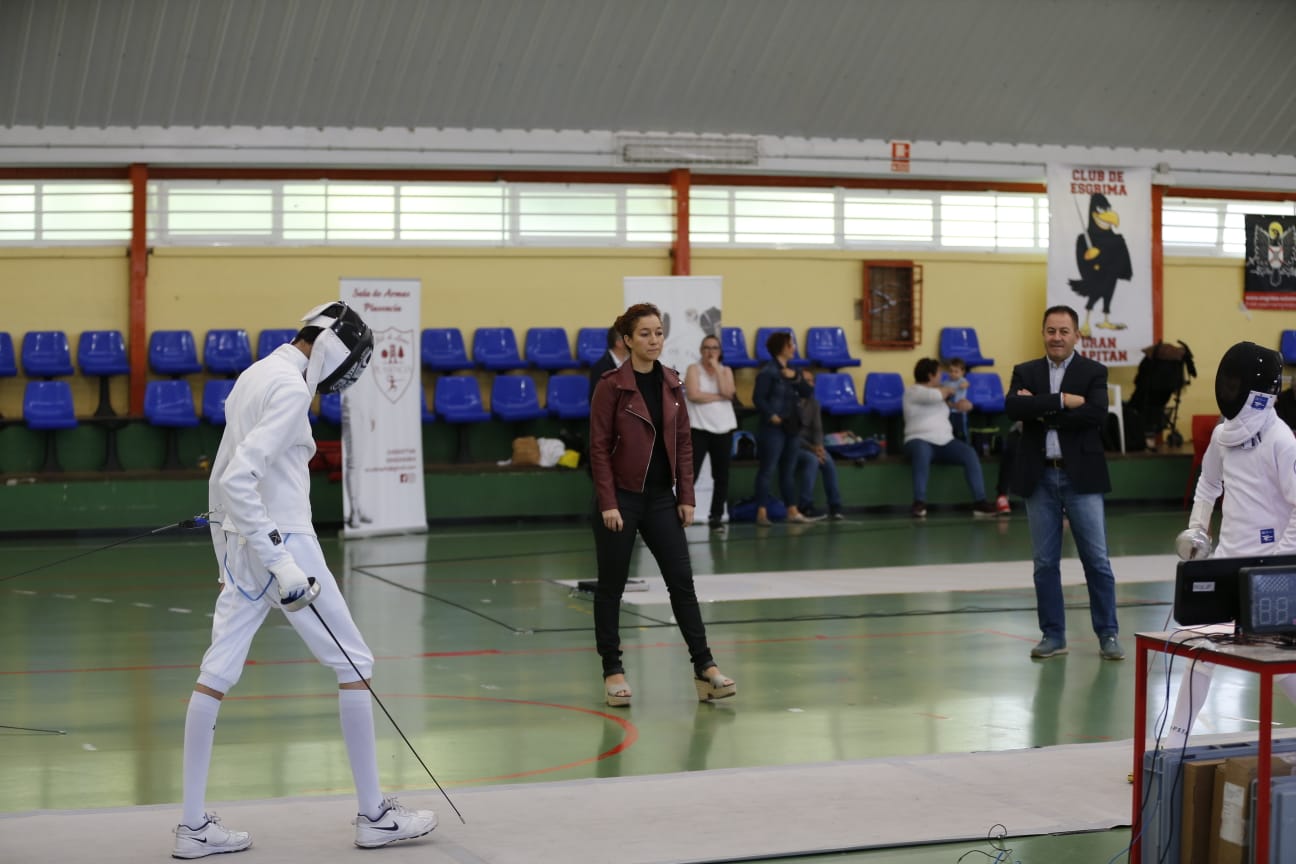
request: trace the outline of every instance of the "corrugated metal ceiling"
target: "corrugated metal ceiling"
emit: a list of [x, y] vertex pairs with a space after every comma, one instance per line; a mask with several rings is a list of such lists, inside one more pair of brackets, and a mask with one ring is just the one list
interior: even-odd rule
[[386, 128], [546, 129], [756, 134], [807, 137], [1073, 145], [1296, 155], [1296, 5], [1288, 0], [1095, 0], [1089, 3], [1046, 0], [312, 0], [0, 0], [0, 127], [264, 126]]

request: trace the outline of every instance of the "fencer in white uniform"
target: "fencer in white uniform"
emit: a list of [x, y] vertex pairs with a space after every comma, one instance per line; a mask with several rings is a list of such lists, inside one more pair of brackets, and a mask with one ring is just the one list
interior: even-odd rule
[[206, 782], [213, 748], [215, 723], [223, 696], [238, 682], [255, 634], [272, 609], [278, 608], [320, 662], [335, 672], [339, 685], [339, 713], [358, 799], [355, 844], [369, 848], [428, 834], [437, 824], [434, 812], [408, 810], [380, 791], [369, 680], [374, 660], [326, 563], [312, 524], [308, 463], [316, 450], [307, 413], [315, 393], [338, 393], [360, 378], [372, 353], [373, 335], [358, 314], [344, 303], [334, 302], [311, 309], [293, 342], [282, 346], [241, 373], [225, 404], [227, 422], [209, 481], [210, 520], [221, 588], [213, 618], [212, 641], [203, 658], [186, 717], [184, 744], [184, 808], [172, 857], [188, 859], [249, 848], [249, 833], [227, 829], [205, 809]]
[[[1205, 451], [1187, 529], [1176, 540], [1177, 552], [1182, 560], [1296, 554], [1296, 437], [1273, 409], [1281, 386], [1283, 360], [1277, 352], [1246, 341], [1232, 346], [1222, 358], [1215, 382], [1216, 397], [1223, 419], [1215, 428]], [[1167, 750], [1182, 748], [1208, 693], [1215, 664], [1195, 663], [1185, 671], [1164, 745]], [[1223, 501], [1218, 543], [1212, 553], [1210, 529], [1214, 505], [1222, 493]], [[1296, 702], [1296, 676], [1281, 676], [1278, 680], [1286, 694]]]

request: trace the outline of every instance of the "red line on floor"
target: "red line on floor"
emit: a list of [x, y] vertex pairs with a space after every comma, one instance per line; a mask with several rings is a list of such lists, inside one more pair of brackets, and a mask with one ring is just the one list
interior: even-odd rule
[[[847, 634], [831, 636], [819, 634], [805, 636], [716, 641], [711, 646], [727, 646], [857, 640], [887, 638], [986, 634], [1033, 642], [1036, 638], [986, 629], [957, 629], [953, 630], [910, 631], [876, 634]], [[500, 657], [568, 653], [589, 653], [595, 650], [593, 645], [555, 648], [539, 648], [506, 650], [494, 649], [481, 649], [465, 651], [425, 652], [413, 655], [381, 656], [375, 660], [394, 661], [433, 658], [492, 656]], [[198, 668], [198, 663], [188, 664], [171, 664], [17, 670], [0, 670], [0, 676], [16, 675], [65, 674], [111, 672], [124, 672]], [[271, 666], [317, 662], [312, 657], [274, 660], [247, 660], [247, 665]], [[621, 645], [623, 651], [680, 647], [684, 642], [659, 642]]]
[[[619, 743], [607, 750], [590, 757], [551, 766], [497, 775], [456, 781], [453, 785], [458, 786], [481, 783], [489, 783], [522, 778], [574, 768], [612, 757], [625, 751], [637, 742], [639, 734], [635, 725], [627, 719], [604, 711], [577, 706], [531, 700], [505, 698], [440, 694], [380, 694], [380, 698], [395, 699], [437, 699], [459, 701], [492, 702], [569, 711], [587, 714], [620, 726], [625, 734]], [[241, 696], [227, 696], [224, 701], [264, 701], [286, 699], [336, 699], [336, 691], [319, 694], [268, 694]]]

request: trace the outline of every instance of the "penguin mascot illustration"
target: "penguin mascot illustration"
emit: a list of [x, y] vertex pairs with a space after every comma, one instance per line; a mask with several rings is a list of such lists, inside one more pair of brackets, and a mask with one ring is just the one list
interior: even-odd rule
[[1125, 329], [1127, 325], [1110, 321], [1111, 302], [1118, 280], [1132, 278], [1132, 267], [1128, 249], [1124, 237], [1113, 230], [1119, 226], [1119, 215], [1113, 211], [1107, 198], [1101, 194], [1093, 194], [1089, 201], [1087, 230], [1076, 237], [1076, 261], [1081, 278], [1069, 280], [1069, 284], [1076, 293], [1087, 299], [1084, 318], [1078, 333], [1085, 338], [1091, 335], [1090, 314], [1097, 302], [1102, 301], [1103, 320], [1095, 325], [1100, 329], [1118, 330]]

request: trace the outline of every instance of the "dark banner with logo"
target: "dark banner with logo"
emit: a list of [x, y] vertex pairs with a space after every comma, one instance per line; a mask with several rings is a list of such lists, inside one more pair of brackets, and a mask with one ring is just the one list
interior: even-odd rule
[[1281, 216], [1247, 215], [1245, 219], [1246, 255], [1244, 287], [1244, 302], [1247, 308], [1296, 310], [1296, 217], [1285, 215]]

